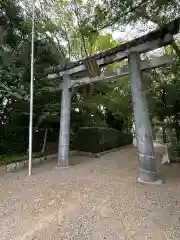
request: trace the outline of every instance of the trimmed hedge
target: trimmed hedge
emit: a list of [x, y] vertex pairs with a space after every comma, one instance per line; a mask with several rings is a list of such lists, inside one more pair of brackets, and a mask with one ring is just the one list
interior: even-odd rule
[[102, 152], [116, 148], [123, 146], [132, 144], [132, 141], [133, 137], [131, 133], [127, 133], [121, 132], [115, 129], [103, 127], [81, 127], [77, 133], [77, 134], [73, 142], [73, 149], [80, 151], [96, 153]]
[[28, 129], [17, 127], [13, 127], [9, 125], [1, 125], [0, 130], [0, 155], [8, 154], [21, 153], [25, 152], [27, 151], [28, 143]]
[[[71, 150], [77, 150], [87, 152], [97, 153], [102, 152], [119, 147], [127, 145], [132, 144], [132, 133], [127, 133], [121, 132], [115, 129], [104, 127], [81, 127], [78, 132], [71, 136], [70, 146]], [[16, 127], [9, 125], [0, 125], [0, 152], [1, 160], [4, 161], [5, 155], [20, 155], [24, 156], [27, 152], [28, 146], [28, 138], [29, 132], [27, 127]], [[57, 152], [58, 148], [58, 143], [59, 131], [50, 129], [48, 132], [46, 150], [45, 149], [46, 154], [52, 154]], [[33, 137], [33, 152], [40, 152], [42, 148], [44, 137], [44, 133], [45, 129], [39, 129], [38, 133], [34, 128]]]
[[[0, 156], [3, 155], [22, 154], [26, 153], [28, 149], [29, 135], [29, 128], [27, 127], [19, 127], [13, 126], [6, 124], [8, 125], [1, 125], [0, 128]], [[49, 130], [47, 140], [46, 153], [52, 153], [57, 152], [58, 140], [59, 131], [51, 130]], [[44, 139], [44, 135], [45, 129], [39, 129], [37, 132], [34, 128], [33, 135], [33, 152], [40, 152], [42, 148]]]

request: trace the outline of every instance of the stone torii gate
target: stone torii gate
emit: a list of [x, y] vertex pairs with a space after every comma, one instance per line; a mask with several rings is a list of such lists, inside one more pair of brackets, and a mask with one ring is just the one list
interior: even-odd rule
[[[162, 27], [132, 41], [123, 44], [111, 49], [107, 50], [88, 58], [72, 64], [71, 66], [63, 69], [59, 67], [47, 70], [49, 80], [50, 79], [60, 79], [60, 88], [62, 91], [61, 107], [60, 128], [58, 155], [58, 160], [57, 167], [67, 167], [69, 164], [69, 143], [70, 123], [71, 101], [71, 88], [84, 84], [88, 84], [99, 81], [113, 81], [123, 76], [128, 75], [130, 80], [134, 116], [140, 164], [140, 174], [139, 181], [149, 183], [156, 183], [159, 179], [159, 175], [156, 166], [153, 145], [153, 140], [151, 126], [148, 113], [148, 110], [144, 87], [142, 81], [142, 72], [166, 64], [171, 63], [173, 60], [172, 56], [165, 56], [159, 57], [149, 60], [140, 60], [140, 54], [171, 44], [175, 44], [173, 37], [174, 34], [178, 33], [180, 24], [180, 17], [174, 21]], [[103, 71], [103, 67], [114, 62], [125, 60], [123, 59], [128, 59], [128, 65], [116, 70], [117, 71], [109, 72]]]

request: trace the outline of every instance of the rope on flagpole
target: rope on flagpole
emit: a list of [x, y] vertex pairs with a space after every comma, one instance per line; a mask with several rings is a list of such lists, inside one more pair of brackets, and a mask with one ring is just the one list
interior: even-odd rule
[[35, 8], [35, 4], [34, 0], [32, 0], [32, 30], [31, 47], [31, 69], [30, 86], [30, 109], [29, 126], [29, 176], [31, 176], [32, 172], [32, 151], [33, 133], [33, 92], [34, 70], [34, 30]]

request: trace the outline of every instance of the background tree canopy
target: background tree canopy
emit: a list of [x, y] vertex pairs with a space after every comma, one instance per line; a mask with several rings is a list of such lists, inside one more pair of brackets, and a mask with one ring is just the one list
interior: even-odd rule
[[[65, 65], [71, 62], [115, 46], [124, 41], [121, 32], [125, 31], [129, 38], [133, 36], [126, 30], [133, 26], [136, 30], [137, 34], [149, 31], [152, 27], [164, 24], [176, 18], [180, 11], [180, 1], [152, 0], [141, 0], [137, 1], [129, 0], [112, 0], [108, 1], [82, 0], [36, 0], [35, 19], [35, 57], [34, 64], [35, 68], [34, 85], [34, 128], [37, 132], [40, 128], [46, 137], [47, 129], [58, 132], [59, 126], [61, 91], [57, 90], [60, 82], [47, 80], [44, 69], [56, 65]], [[27, 130], [29, 121], [29, 98], [30, 80], [31, 22], [32, 0], [5, 0], [0, 2], [0, 110], [0, 129], [13, 129], [13, 135], [15, 129], [21, 127]], [[73, 90], [71, 119], [72, 137], [80, 126], [106, 126], [126, 132], [131, 131], [133, 122], [129, 81], [127, 76], [114, 83], [99, 83], [88, 86], [82, 86]], [[180, 70], [180, 58], [170, 45], [159, 54], [173, 53], [175, 62], [171, 65], [151, 71], [148, 78], [144, 79], [146, 85], [151, 119], [153, 128], [161, 127], [164, 141], [167, 141], [167, 134], [168, 130], [175, 131], [176, 139], [180, 141]], [[120, 31], [115, 41], [113, 37], [113, 31], [118, 29]], [[107, 68], [117, 68], [121, 64], [113, 64]], [[177, 37], [177, 45], [180, 45]], [[17, 130], [17, 135], [21, 131]]]

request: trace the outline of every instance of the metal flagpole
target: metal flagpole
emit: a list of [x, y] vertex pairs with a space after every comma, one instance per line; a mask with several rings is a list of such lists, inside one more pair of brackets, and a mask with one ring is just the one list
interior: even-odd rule
[[29, 126], [29, 176], [31, 176], [32, 170], [32, 150], [33, 132], [33, 89], [34, 71], [34, 27], [35, 9], [35, 0], [32, 0], [32, 31], [31, 48], [31, 70], [30, 87], [30, 109]]

